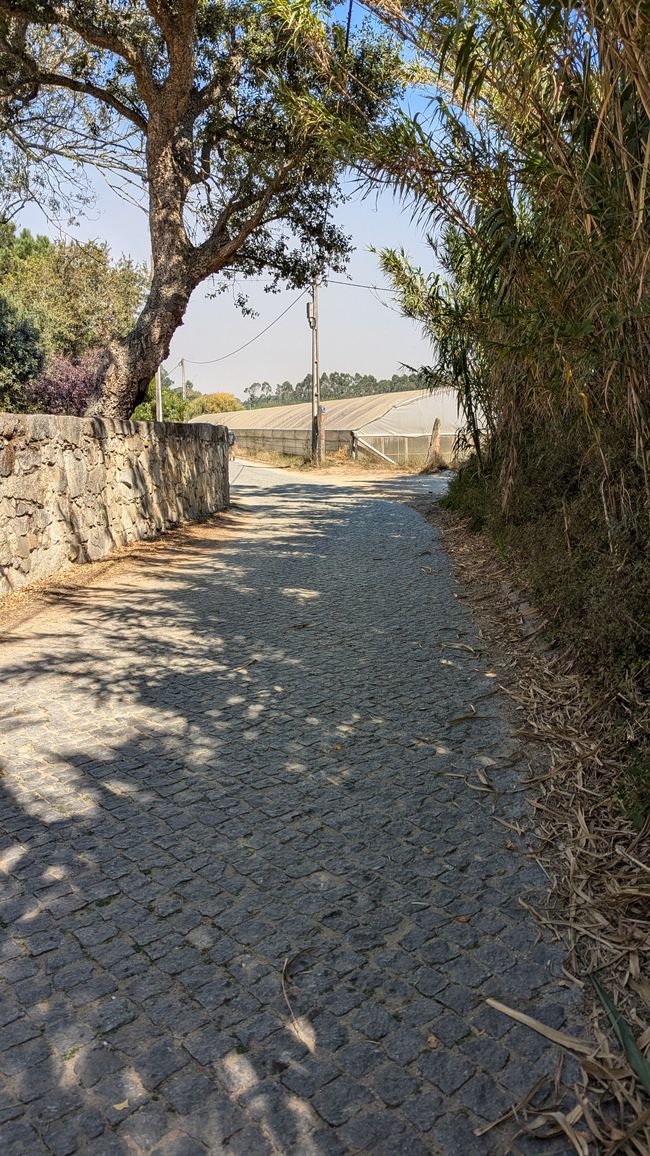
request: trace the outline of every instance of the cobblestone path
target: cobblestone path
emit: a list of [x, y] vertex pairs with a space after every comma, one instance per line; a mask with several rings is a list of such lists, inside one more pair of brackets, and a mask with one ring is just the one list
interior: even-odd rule
[[[543, 889], [543, 876], [505, 825], [524, 808], [506, 709], [434, 532], [412, 509], [358, 487], [293, 485], [252, 486], [244, 474], [238, 530], [198, 527], [185, 539], [111, 571], [93, 586], [53, 598], [50, 608], [16, 626], [0, 646], [2, 725], [0, 947], [0, 1152], [8, 1154], [155, 1153], [159, 1156], [370, 1153], [374, 1156], [558, 1151], [551, 1143], [516, 1139], [508, 1125], [476, 1137], [558, 1061], [552, 1045], [484, 1004], [493, 995], [558, 1027], [573, 1014], [573, 997], [561, 979], [562, 948], [546, 943], [519, 900]], [[479, 771], [486, 771], [500, 793], [480, 792]]]

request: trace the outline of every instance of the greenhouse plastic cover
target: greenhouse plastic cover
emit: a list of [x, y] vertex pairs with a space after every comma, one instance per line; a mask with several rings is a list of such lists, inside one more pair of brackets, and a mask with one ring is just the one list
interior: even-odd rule
[[[323, 402], [325, 413], [324, 417], [326, 428], [331, 431], [355, 432], [362, 436], [421, 436], [430, 434], [436, 417], [440, 419], [440, 433], [454, 433], [459, 425], [455, 391], [448, 390], [431, 393], [421, 390], [412, 390], [327, 401]], [[286, 406], [264, 407], [247, 410], [199, 415], [192, 422], [224, 425], [233, 430], [290, 430], [307, 431], [312, 427], [311, 403], [300, 403]]]

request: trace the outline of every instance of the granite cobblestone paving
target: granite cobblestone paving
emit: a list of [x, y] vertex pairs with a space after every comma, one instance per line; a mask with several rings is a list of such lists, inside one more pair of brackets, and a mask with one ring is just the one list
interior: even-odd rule
[[0, 645], [0, 1151], [6, 1156], [151, 1153], [157, 1156], [288, 1153], [299, 1156], [538, 1153], [565, 1152], [565, 1145], [520, 1136], [514, 1122], [477, 1135], [558, 1064], [554, 1046], [485, 1005], [490, 995], [558, 1027], [574, 1029], [580, 1010], [562, 972], [564, 945], [545, 940], [521, 901], [539, 903], [545, 878], [511, 825], [530, 823], [513, 720], [434, 530], [396, 494], [350, 483], [315, 485], [269, 471], [238, 469], [234, 526], [205, 525], [82, 588], [53, 593], [48, 607], [14, 625]]

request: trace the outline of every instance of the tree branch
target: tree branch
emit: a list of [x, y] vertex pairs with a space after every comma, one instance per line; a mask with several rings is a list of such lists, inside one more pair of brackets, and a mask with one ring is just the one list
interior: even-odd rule
[[19, 67], [27, 73], [34, 85], [32, 100], [37, 94], [39, 85], [66, 89], [73, 92], [84, 93], [109, 106], [121, 116], [129, 120], [145, 134], [148, 123], [141, 113], [102, 87], [89, 80], [82, 81], [67, 75], [43, 70], [35, 59], [28, 53], [15, 47], [6, 37], [0, 35], [0, 47], [5, 54], [13, 59]]
[[193, 36], [198, 0], [180, 0], [177, 12], [172, 12], [165, 0], [145, 0], [147, 10], [158, 25], [166, 41], [171, 59], [176, 41], [179, 35], [183, 38], [189, 33]]
[[[202, 279], [218, 271], [233, 257], [244, 242], [263, 221], [266, 212], [274, 196], [281, 188], [286, 178], [297, 163], [297, 158], [293, 157], [283, 165], [262, 194], [242, 198], [229, 204], [222, 213], [209, 238], [194, 250], [194, 261]], [[223, 231], [233, 213], [251, 207], [258, 201], [258, 208], [241, 227], [234, 237], [224, 243], [222, 239]]]
[[44, 72], [38, 72], [38, 83], [52, 87], [63, 88], [88, 95], [109, 106], [121, 116], [129, 120], [146, 135], [148, 121], [136, 110], [128, 106], [106, 90], [88, 81], [78, 81], [63, 74]]
[[192, 92], [193, 78], [193, 49], [198, 0], [179, 0], [177, 12], [171, 12], [166, 0], [145, 0], [147, 9], [157, 24], [165, 40], [169, 62], [169, 73], [162, 86], [165, 105], [175, 122], [181, 118]]
[[142, 96], [147, 105], [155, 98], [156, 88], [153, 78], [143, 58], [130, 43], [124, 40], [114, 31], [103, 29], [92, 22], [81, 18], [64, 5], [55, 3], [34, 5], [14, 0], [0, 0], [0, 13], [8, 18], [18, 20], [27, 24], [37, 24], [46, 28], [55, 25], [66, 27], [94, 46], [113, 53], [123, 59], [132, 69]]

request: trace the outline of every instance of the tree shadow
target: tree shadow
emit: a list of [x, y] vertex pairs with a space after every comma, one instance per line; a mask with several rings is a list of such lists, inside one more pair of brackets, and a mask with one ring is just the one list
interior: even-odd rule
[[[457, 718], [493, 686], [484, 660], [444, 647], [445, 639], [475, 638], [444, 555], [423, 568], [422, 547], [435, 550], [435, 534], [413, 512], [358, 488], [282, 485], [266, 491], [245, 536], [198, 526], [180, 545], [140, 558], [104, 584], [70, 594], [3, 648], [5, 751], [0, 787], [2, 893], [0, 981], [3, 1152], [212, 1153], [383, 1151], [518, 1151], [511, 1132], [478, 1139], [472, 1130], [504, 1109], [555, 1063], [552, 1051], [484, 1006], [486, 993], [514, 1002], [558, 1027], [573, 1005], [561, 978], [562, 948], [541, 942], [518, 898], [544, 881], [489, 812], [511, 820], [523, 807], [506, 717], [495, 697], [470, 721]], [[469, 785], [488, 752], [500, 794], [486, 799]]]

